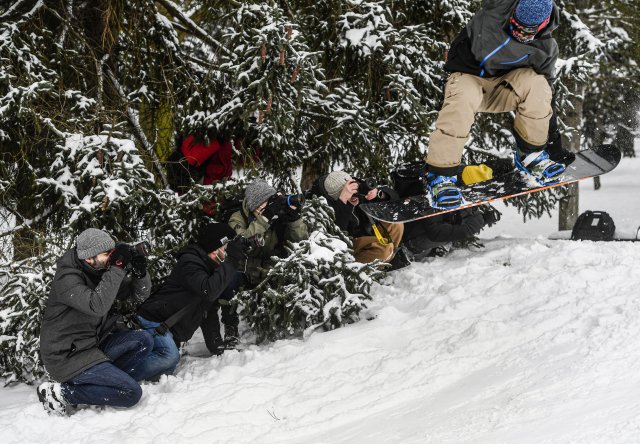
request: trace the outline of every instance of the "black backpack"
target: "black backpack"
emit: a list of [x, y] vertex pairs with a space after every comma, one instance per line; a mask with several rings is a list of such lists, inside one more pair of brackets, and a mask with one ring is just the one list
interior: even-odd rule
[[404, 198], [415, 195], [424, 194], [424, 186], [422, 179], [426, 174], [426, 164], [423, 162], [414, 162], [401, 165], [400, 167], [391, 173], [394, 190], [399, 194], [400, 198]]
[[608, 213], [601, 211], [592, 211], [588, 210], [581, 214], [580, 214], [572, 230], [571, 240], [609, 241], [613, 241], [615, 230], [615, 225], [613, 220]]
[[231, 217], [235, 212], [240, 211], [246, 221], [247, 218], [242, 210], [243, 201], [242, 198], [234, 197], [222, 197], [218, 206], [216, 213], [215, 219], [219, 222], [224, 223], [228, 223]]

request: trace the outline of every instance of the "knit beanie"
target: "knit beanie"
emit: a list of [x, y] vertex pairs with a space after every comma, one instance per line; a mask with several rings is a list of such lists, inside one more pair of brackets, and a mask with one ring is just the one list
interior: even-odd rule
[[250, 211], [253, 211], [272, 196], [278, 192], [263, 179], [256, 179], [248, 185], [245, 192], [245, 200]]
[[553, 7], [553, 0], [520, 0], [515, 10], [514, 17], [519, 23], [529, 26], [538, 25], [542, 24], [544, 21], [550, 17]]
[[344, 186], [348, 181], [352, 180], [352, 177], [347, 173], [343, 171], [334, 171], [327, 175], [324, 181], [324, 187], [330, 197], [337, 200], [339, 197]]
[[210, 223], [201, 228], [199, 233], [197, 243], [204, 249], [207, 254], [219, 248], [228, 241], [234, 238], [236, 235], [235, 231], [228, 225], [224, 223]]
[[77, 240], [76, 247], [78, 258], [82, 260], [96, 256], [101, 253], [109, 251], [115, 248], [115, 243], [109, 234], [102, 230], [94, 228], [88, 228], [78, 235]]

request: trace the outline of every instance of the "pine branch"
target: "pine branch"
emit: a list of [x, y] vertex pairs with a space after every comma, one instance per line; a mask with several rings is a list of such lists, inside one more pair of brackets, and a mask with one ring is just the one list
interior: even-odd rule
[[137, 116], [133, 110], [128, 104], [128, 101], [125, 93], [122, 87], [113, 73], [108, 67], [106, 70], [107, 75], [111, 81], [118, 94], [127, 107], [127, 113], [128, 119], [134, 130], [136, 136], [147, 152], [151, 159], [164, 187], [165, 188], [169, 188], [167, 179], [162, 166], [152, 146], [146, 137]]
[[192, 33], [201, 38], [213, 46], [217, 48], [225, 54], [235, 60], [235, 54], [228, 50], [224, 45], [213, 38], [204, 30], [201, 28], [193, 21], [174, 3], [170, 0], [155, 0], [159, 3], [186, 26], [190, 29]]

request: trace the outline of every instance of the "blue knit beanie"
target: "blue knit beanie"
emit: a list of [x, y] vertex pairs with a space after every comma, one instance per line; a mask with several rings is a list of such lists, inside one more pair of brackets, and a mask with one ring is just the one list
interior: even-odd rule
[[521, 24], [530, 26], [533, 25], [539, 25], [545, 21], [546, 19], [550, 17], [553, 7], [553, 0], [520, 0], [515, 11], [514, 18]]

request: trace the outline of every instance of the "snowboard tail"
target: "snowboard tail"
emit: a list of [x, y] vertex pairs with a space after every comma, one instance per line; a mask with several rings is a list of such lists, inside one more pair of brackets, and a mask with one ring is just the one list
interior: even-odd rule
[[426, 194], [411, 196], [401, 200], [361, 204], [360, 208], [372, 218], [389, 223], [400, 223], [407, 222], [492, 202], [502, 200], [561, 186], [608, 173], [614, 169], [620, 161], [622, 156], [620, 150], [611, 145], [603, 145], [578, 152], [574, 161], [566, 166], [566, 169], [557, 183], [546, 185], [541, 185], [534, 179], [516, 170], [484, 182], [459, 187], [464, 199], [463, 205], [452, 209], [433, 208]]

